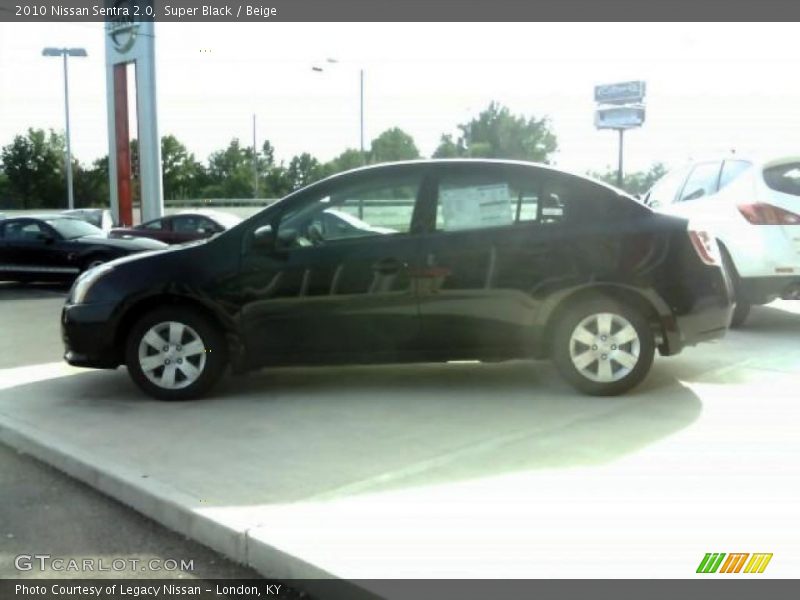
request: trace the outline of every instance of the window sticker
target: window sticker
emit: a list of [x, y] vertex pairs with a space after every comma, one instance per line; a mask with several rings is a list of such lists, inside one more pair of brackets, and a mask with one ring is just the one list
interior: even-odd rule
[[511, 225], [513, 221], [512, 199], [507, 183], [461, 187], [445, 187], [440, 189], [439, 200], [442, 208], [443, 230], [449, 231]]

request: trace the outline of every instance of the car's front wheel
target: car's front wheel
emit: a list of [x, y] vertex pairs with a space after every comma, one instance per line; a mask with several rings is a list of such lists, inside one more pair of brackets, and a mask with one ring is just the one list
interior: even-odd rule
[[611, 299], [599, 298], [579, 303], [566, 310], [555, 327], [553, 343], [553, 359], [560, 372], [571, 385], [583, 393], [600, 396], [618, 395], [631, 389], [640, 383], [648, 373], [653, 362], [655, 347], [654, 336], [647, 319], [636, 309]]
[[155, 398], [168, 401], [193, 399], [207, 393], [221, 376], [226, 363], [225, 338], [216, 326], [207, 318], [191, 308], [178, 306], [154, 310], [143, 316], [133, 327], [128, 337], [126, 347], [126, 362], [130, 376], [141, 389]]

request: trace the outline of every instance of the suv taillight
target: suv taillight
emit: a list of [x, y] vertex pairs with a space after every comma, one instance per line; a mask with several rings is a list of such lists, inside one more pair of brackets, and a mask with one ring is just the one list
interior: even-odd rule
[[713, 266], [717, 266], [721, 265], [720, 255], [718, 245], [715, 237], [705, 231], [699, 230], [689, 230], [688, 233], [693, 246], [703, 263]]
[[765, 203], [750, 203], [748, 204], [740, 204], [736, 207], [749, 223], [756, 225], [800, 225], [800, 215], [776, 206]]

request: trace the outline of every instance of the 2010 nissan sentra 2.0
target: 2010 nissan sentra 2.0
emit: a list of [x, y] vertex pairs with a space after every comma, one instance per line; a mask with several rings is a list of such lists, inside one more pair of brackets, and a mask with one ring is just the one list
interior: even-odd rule
[[[732, 312], [730, 284], [721, 268], [716, 240], [708, 232], [692, 230], [685, 218], [657, 214], [612, 187], [541, 165], [506, 161], [433, 160], [379, 165], [339, 174], [299, 190], [238, 225], [206, 241], [143, 256], [119, 259], [88, 271], [73, 285], [61, 317], [69, 364], [110, 369], [125, 363], [133, 380], [147, 393], [162, 400], [189, 399], [208, 392], [229, 365], [235, 373], [270, 365], [368, 363], [551, 358], [571, 385], [588, 394], [611, 395], [625, 392], [642, 381], [650, 369], [656, 348], [662, 355], [675, 355], [685, 346], [724, 335]], [[342, 232], [331, 214], [348, 214], [362, 226]]]

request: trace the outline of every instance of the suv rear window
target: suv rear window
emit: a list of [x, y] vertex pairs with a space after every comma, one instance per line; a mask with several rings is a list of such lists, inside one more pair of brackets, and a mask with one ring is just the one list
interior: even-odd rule
[[790, 195], [800, 196], [800, 162], [794, 162], [764, 169], [764, 179], [768, 187], [773, 190]]

